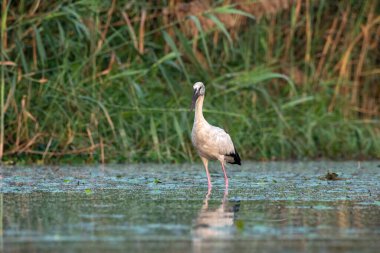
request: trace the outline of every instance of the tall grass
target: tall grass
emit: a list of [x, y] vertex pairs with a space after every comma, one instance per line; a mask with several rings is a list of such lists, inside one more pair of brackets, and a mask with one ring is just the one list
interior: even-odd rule
[[376, 0], [335, 2], [302, 0], [286, 1], [231, 1], [230, 5], [209, 1], [185, 3], [178, 1], [94, 1], [90, 0], [70, 1], [3, 1], [1, 41], [2, 101], [2, 113], [5, 124], [2, 130], [4, 153], [2, 159], [8, 162], [143, 162], [147, 161], [176, 162], [196, 159], [189, 139], [194, 115], [188, 111], [194, 81], [203, 80], [206, 85], [205, 115], [209, 121], [225, 128], [231, 135], [243, 158], [260, 160], [306, 158], [380, 158], [380, 140], [379, 35], [380, 27], [379, 4]]

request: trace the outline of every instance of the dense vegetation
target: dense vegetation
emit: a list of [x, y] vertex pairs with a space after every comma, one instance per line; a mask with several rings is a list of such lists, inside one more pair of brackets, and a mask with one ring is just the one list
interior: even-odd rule
[[188, 1], [73, 0], [51, 1], [2, 0], [1, 21], [1, 122], [0, 155], [3, 161], [12, 162], [173, 162], [192, 160], [196, 157], [189, 138], [194, 114], [189, 112], [193, 82], [202, 80], [206, 85], [205, 114], [210, 123], [224, 127], [231, 135], [244, 160], [251, 159], [263, 160], [278, 159], [330, 158], [335, 159], [380, 158], [380, 3], [376, 0], [363, 0], [332, 1], [328, 0]]

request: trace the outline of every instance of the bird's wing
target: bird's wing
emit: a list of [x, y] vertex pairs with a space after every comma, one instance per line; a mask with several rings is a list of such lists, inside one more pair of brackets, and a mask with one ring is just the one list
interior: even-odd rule
[[222, 129], [218, 127], [213, 127], [212, 131], [210, 131], [212, 138], [215, 142], [216, 146], [218, 147], [218, 151], [220, 155], [224, 155], [234, 153], [235, 151], [235, 149], [233, 143], [229, 134], [228, 134]]

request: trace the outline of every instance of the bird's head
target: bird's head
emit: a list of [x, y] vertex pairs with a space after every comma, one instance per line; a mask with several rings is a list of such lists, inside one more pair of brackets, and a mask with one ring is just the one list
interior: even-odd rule
[[205, 85], [201, 82], [196, 82], [193, 86], [193, 93], [192, 102], [190, 110], [193, 110], [195, 107], [196, 102], [199, 96], [204, 96], [205, 92]]

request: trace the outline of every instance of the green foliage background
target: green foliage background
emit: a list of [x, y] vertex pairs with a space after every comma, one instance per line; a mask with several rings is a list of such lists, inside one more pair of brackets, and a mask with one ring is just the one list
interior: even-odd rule
[[[335, 159], [380, 158], [380, 68], [379, 36], [380, 32], [379, 4], [376, 0], [358, 1], [311, 1], [307, 0], [289, 1], [286, 6], [274, 5], [269, 8], [267, 3], [256, 1], [230, 1], [229, 5], [221, 1], [210, 1], [195, 8], [195, 4], [178, 1], [95, 1], [91, 0], [69, 1], [7, 1], [3, 0], [1, 21], [1, 134], [2, 160], [8, 163], [35, 162], [39, 163], [118, 162], [179, 162], [197, 159], [190, 140], [193, 116], [189, 109], [194, 81], [203, 81], [206, 85], [205, 116], [210, 123], [223, 127], [229, 132], [244, 160], [299, 159], [331, 158]], [[254, 4], [261, 4], [261, 13], [255, 13]]]

